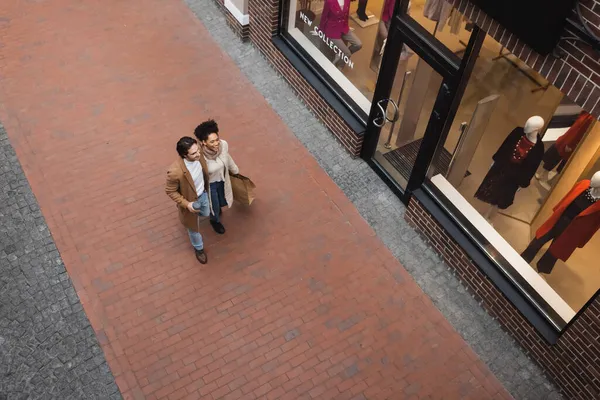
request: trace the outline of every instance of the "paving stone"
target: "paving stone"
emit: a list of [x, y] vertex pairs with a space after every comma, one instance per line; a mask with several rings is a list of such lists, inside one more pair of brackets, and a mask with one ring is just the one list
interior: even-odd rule
[[[122, 398], [120, 394], [95, 337], [82, 337], [76, 334], [81, 329], [92, 329], [83, 310], [44, 220], [3, 126], [0, 125], [0, 213], [0, 399], [91, 399]], [[85, 359], [92, 359], [96, 370], [77, 374], [78, 368], [83, 365]], [[89, 387], [89, 382], [97, 382]]]

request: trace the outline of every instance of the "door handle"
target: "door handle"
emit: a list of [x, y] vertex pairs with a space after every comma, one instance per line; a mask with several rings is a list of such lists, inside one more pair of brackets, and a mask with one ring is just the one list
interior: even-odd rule
[[[397, 104], [391, 99], [383, 99], [377, 102], [377, 106], [380, 111], [380, 115], [374, 118], [372, 122], [376, 127], [380, 128], [384, 126], [386, 122], [390, 122], [395, 123], [399, 118], [399, 109]], [[392, 119], [388, 118], [386, 110], [388, 105], [390, 102], [394, 109], [394, 113]]]

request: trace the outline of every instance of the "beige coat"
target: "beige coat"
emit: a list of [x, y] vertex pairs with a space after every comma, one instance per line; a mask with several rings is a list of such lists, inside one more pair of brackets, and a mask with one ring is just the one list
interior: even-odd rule
[[[228, 144], [225, 140], [221, 140], [221, 152], [217, 160], [214, 161], [206, 159], [207, 166], [211, 163], [218, 163], [225, 166], [224, 177], [224, 187], [225, 197], [229, 208], [231, 208], [233, 201], [233, 194], [230, 176], [230, 173], [235, 175], [239, 173], [239, 169], [233, 159], [230, 155], [228, 149]], [[209, 180], [214, 177], [209, 176]]]
[[[180, 222], [187, 228], [194, 231], [198, 231], [200, 219], [207, 218], [195, 213], [191, 213], [187, 208], [188, 204], [197, 200], [198, 198], [195, 186], [192, 177], [181, 157], [168, 168], [165, 190], [167, 194], [177, 205]], [[209, 179], [207, 166], [204, 157], [200, 157], [200, 163], [201, 163], [205, 189], [209, 197], [209, 204], [211, 204], [210, 200]]]

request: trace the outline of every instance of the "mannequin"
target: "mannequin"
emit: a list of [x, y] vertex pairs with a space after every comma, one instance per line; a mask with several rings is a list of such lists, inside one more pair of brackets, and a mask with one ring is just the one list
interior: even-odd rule
[[548, 190], [550, 189], [549, 180], [549, 173], [556, 168], [556, 173], [560, 174], [570, 157], [572, 153], [577, 147], [579, 143], [592, 124], [595, 120], [595, 118], [583, 110], [571, 127], [561, 136], [557, 140], [546, 152], [543, 159], [543, 169], [535, 176], [540, 182], [541, 186]]
[[[384, 51], [387, 39], [396, 0], [385, 0], [380, 21], [379, 20], [378, 31], [379, 35], [383, 41], [383, 43], [380, 52], [382, 56]], [[405, 45], [403, 45], [400, 57], [400, 61], [408, 60], [414, 53]], [[410, 14], [411, 2], [409, 1], [407, 8], [407, 14]]]
[[546, 242], [553, 241], [549, 248], [538, 261], [537, 265], [539, 273], [550, 274], [557, 260], [567, 261], [576, 249], [584, 247], [600, 227], [600, 170], [592, 176], [591, 180], [584, 180], [577, 183], [571, 190], [554, 208], [554, 213], [537, 231], [535, 237], [521, 255], [526, 262], [530, 263]]
[[505, 209], [512, 205], [516, 193], [519, 189], [528, 187], [543, 157], [544, 149], [539, 133], [544, 126], [544, 120], [538, 116], [533, 116], [527, 120], [524, 127], [517, 127], [509, 134], [493, 157], [493, 164], [475, 194], [476, 198], [491, 205], [484, 214], [485, 218], [491, 221], [499, 209]]
[[325, 0], [323, 10], [319, 24], [319, 28], [331, 41], [339, 50], [334, 59], [333, 63], [341, 70], [345, 64], [342, 55], [349, 58], [356, 52], [362, 48], [362, 42], [355, 33], [351, 31], [348, 23], [350, 7], [350, 0]]

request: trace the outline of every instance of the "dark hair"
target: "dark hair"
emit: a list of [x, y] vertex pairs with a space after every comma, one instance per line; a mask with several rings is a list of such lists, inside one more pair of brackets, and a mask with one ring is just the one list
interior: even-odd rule
[[218, 124], [212, 119], [203, 122], [195, 128], [194, 134], [199, 141], [206, 141], [209, 135], [213, 133], [218, 135], [219, 131]]
[[185, 136], [187, 137], [183, 137], [177, 142], [176, 149], [180, 157], [183, 158], [187, 155], [190, 148], [195, 144], [197, 144], [197, 140], [193, 138], [189, 137]]

